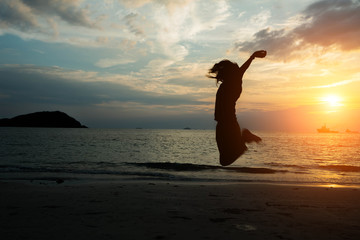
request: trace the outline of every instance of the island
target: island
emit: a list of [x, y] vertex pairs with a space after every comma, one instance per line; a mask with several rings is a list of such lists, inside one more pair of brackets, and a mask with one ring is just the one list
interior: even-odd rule
[[0, 127], [33, 127], [56, 128], [88, 128], [83, 125], [78, 121], [63, 112], [57, 111], [44, 111], [42, 112], [38, 112], [22, 115], [17, 116], [13, 118], [7, 119], [9, 118], [0, 119]]

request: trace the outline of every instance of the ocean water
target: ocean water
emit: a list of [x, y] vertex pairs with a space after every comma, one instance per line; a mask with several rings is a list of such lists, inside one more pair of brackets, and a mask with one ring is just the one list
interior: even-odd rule
[[332, 134], [266, 133], [254, 132], [264, 140], [259, 144], [248, 144], [249, 150], [233, 164], [227, 167], [220, 167], [218, 160], [218, 155], [214, 130], [163, 130], [141, 129], [67, 129], [45, 128], [0, 128], [0, 180], [47, 180], [52, 181], [58, 179], [69, 181], [96, 180], [155, 180], [201, 182], [264, 182], [275, 183], [360, 185], [360, 134], [348, 134], [344, 133]]

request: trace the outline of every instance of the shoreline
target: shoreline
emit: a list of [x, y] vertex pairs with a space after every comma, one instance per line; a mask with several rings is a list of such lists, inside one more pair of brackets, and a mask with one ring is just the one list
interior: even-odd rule
[[266, 239], [360, 239], [360, 207], [358, 203], [360, 192], [359, 188], [345, 187], [291, 185], [258, 183], [228, 183], [161, 181], [149, 179], [147, 180], [127, 180], [80, 182], [74, 184], [69, 181], [60, 184], [35, 182], [0, 181], [2, 195], [0, 199], [1, 213], [0, 227], [2, 239], [147, 239]]
[[136, 183], [146, 183], [150, 182], [165, 183], [173, 183], [187, 185], [238, 185], [236, 184], [263, 185], [288, 186], [329, 188], [339, 188], [360, 189], [360, 184], [352, 183], [343, 183], [321, 182], [301, 182], [281, 181], [247, 180], [240, 180], [236, 181], [232, 180], [225, 180], [217, 179], [213, 180], [203, 179], [195, 180], [171, 179], [138, 177], [138, 178], [132, 176], [126, 177], [123, 176], [119, 177], [113, 177], [105, 176], [96, 178], [74, 177], [45, 176], [43, 177], [36, 177], [0, 178], [0, 183], [11, 183], [30, 184], [55, 185], [64, 183], [67, 185], [108, 184], [125, 183], [133, 184]]

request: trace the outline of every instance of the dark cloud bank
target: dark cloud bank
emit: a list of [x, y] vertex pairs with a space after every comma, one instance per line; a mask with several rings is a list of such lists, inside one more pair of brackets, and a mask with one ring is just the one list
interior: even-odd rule
[[[197, 100], [195, 96], [189, 95], [161, 95], [134, 89], [119, 83], [102, 81], [85, 81], [80, 77], [83, 73], [85, 79], [86, 72], [82, 73], [75, 71], [67, 70], [57, 67], [42, 67], [31, 65], [4, 65], [0, 67], [0, 100], [1, 104], [0, 109], [1, 117], [13, 117], [13, 115], [17, 115], [35, 111], [73, 109], [76, 111], [83, 112], [90, 119], [96, 119], [98, 126], [103, 122], [106, 128], [107, 123], [114, 127], [130, 127], [147, 125], [147, 127], [176, 126], [176, 122], [184, 124], [187, 122], [191, 123], [191, 117], [189, 118], [188, 114], [166, 114], [166, 108], [182, 105], [201, 105], [210, 103]], [[107, 107], [106, 104], [111, 102], [134, 103], [140, 106], [140, 109], [123, 109], [121, 106], [117, 107]], [[151, 105], [164, 106], [164, 115], [151, 114]], [[40, 109], [41, 106], [53, 106], [59, 107], [62, 109]], [[195, 118], [204, 120], [202, 113], [192, 115]], [[69, 112], [68, 113], [78, 117], [75, 113]], [[143, 109], [149, 107], [149, 110], [145, 111]], [[167, 121], [173, 121], [172, 125]], [[116, 118], [111, 121], [112, 116]], [[88, 78], [95, 78], [93, 75]], [[106, 106], [99, 106], [104, 103]], [[213, 119], [210, 116], [209, 121]]]
[[138, 102], [142, 104], [161, 104], [170, 106], [181, 104], [203, 104], [208, 102], [197, 101], [195, 97], [184, 95], [163, 95], [137, 90], [119, 83], [103, 81], [83, 81], [80, 74], [77, 71], [67, 70], [57, 67], [42, 67], [31, 65], [4, 65], [0, 67], [0, 78], [5, 80], [0, 81], [0, 87], [2, 95], [6, 95], [10, 101], [15, 102], [43, 101], [44, 99], [52, 103], [57, 104], [84, 105], [99, 104], [110, 100], [117, 101]]
[[266, 28], [256, 33], [251, 41], [237, 42], [234, 46], [240, 51], [251, 51], [254, 49], [267, 49], [271, 56], [280, 59], [288, 60], [299, 56], [295, 52], [314, 46], [318, 46], [324, 49], [335, 46], [345, 51], [355, 50], [360, 48], [360, 30], [359, 26], [360, 20], [360, 0], [326, 0], [316, 2], [308, 6], [300, 15], [303, 23], [291, 30], [284, 29], [276, 29]]

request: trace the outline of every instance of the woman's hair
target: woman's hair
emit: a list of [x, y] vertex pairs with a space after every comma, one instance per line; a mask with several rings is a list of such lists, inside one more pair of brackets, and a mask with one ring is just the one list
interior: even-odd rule
[[238, 67], [239, 66], [235, 63], [230, 61], [230, 60], [225, 59], [217, 63], [210, 69], [209, 69], [207, 77], [216, 79], [216, 84], [220, 83], [218, 82], [223, 82], [232, 75], [233, 75], [234, 66]]

